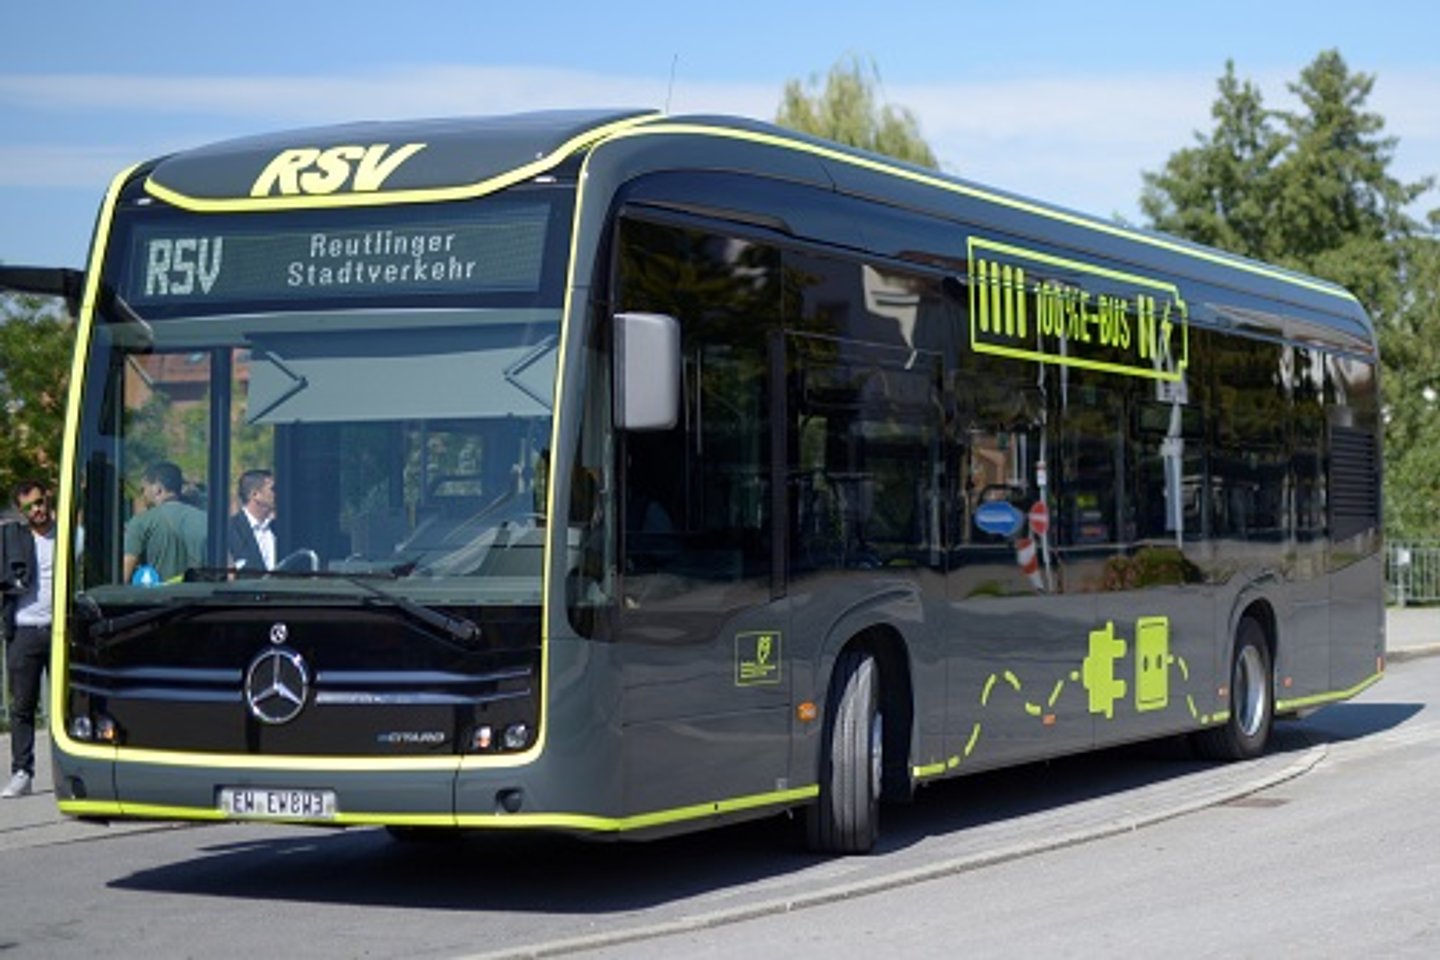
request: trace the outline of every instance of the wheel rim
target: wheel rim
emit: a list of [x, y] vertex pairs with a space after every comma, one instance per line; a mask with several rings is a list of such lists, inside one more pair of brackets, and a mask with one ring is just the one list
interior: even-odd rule
[[883, 772], [883, 715], [876, 711], [872, 719], [869, 732], [870, 742], [870, 763], [871, 797], [878, 797], [881, 791]]
[[1264, 664], [1259, 650], [1254, 645], [1246, 645], [1242, 649], [1236, 663], [1234, 681], [1234, 699], [1237, 724], [1241, 733], [1248, 738], [1256, 736], [1260, 731], [1266, 715], [1268, 691], [1266, 690]]

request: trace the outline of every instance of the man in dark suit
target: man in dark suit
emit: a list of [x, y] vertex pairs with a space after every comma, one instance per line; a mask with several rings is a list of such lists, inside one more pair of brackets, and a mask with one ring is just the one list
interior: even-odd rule
[[278, 556], [276, 536], [272, 524], [275, 514], [275, 497], [273, 475], [269, 470], [256, 469], [247, 471], [240, 476], [237, 486], [237, 496], [241, 507], [229, 520], [227, 540], [232, 566], [240, 571], [259, 573], [274, 569]]

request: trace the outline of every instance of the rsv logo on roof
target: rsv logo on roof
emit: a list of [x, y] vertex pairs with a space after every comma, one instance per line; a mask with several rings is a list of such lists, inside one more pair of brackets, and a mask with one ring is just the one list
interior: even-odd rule
[[423, 143], [411, 143], [392, 148], [389, 143], [367, 145], [343, 145], [322, 149], [305, 147], [284, 150], [273, 158], [257, 178], [250, 193], [252, 197], [303, 195], [326, 195], [344, 191], [360, 193], [377, 191], [398, 167], [427, 146]]

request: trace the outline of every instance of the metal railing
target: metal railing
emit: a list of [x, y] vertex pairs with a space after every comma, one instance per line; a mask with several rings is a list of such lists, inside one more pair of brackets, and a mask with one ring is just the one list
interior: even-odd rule
[[1402, 607], [1411, 604], [1440, 603], [1440, 540], [1391, 542], [1387, 544], [1386, 569], [1387, 590], [1390, 602]]

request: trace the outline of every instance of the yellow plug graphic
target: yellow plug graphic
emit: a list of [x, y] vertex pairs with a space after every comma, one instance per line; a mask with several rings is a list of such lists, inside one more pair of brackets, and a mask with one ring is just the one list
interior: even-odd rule
[[1093, 713], [1103, 713], [1107, 719], [1114, 719], [1114, 703], [1126, 696], [1127, 682], [1114, 676], [1116, 661], [1124, 657], [1127, 649], [1126, 640], [1114, 636], [1113, 621], [1109, 621], [1103, 630], [1091, 631], [1089, 635], [1089, 652], [1083, 662], [1083, 683], [1088, 693], [1089, 710]]

